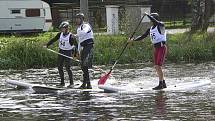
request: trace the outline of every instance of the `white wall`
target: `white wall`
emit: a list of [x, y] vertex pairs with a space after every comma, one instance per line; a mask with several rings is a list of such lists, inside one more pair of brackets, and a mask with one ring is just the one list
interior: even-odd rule
[[107, 33], [110, 34], [118, 34], [119, 32], [119, 27], [118, 22], [119, 24], [118, 19], [118, 10], [119, 6], [112, 5], [108, 5], [107, 7], [106, 5], [106, 9], [107, 23]]

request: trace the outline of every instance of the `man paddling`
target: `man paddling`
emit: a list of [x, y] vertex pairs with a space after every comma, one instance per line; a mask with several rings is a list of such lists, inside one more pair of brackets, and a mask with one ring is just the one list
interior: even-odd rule
[[164, 62], [166, 54], [167, 49], [166, 42], [166, 36], [165, 27], [163, 22], [159, 21], [159, 14], [157, 13], [151, 13], [150, 15], [146, 13], [145, 13], [148, 18], [150, 19], [153, 24], [143, 35], [138, 37], [134, 39], [133, 38], [129, 38], [128, 42], [138, 41], [142, 40], [148, 36], [149, 35], [150, 35], [151, 41], [154, 47], [153, 46], [154, 55], [153, 53], [154, 66], [159, 78], [159, 85], [153, 88], [153, 90], [159, 90], [165, 88], [166, 88], [166, 84], [164, 79], [164, 75], [162, 70], [162, 66]]
[[92, 67], [92, 54], [94, 41], [93, 40], [93, 32], [91, 26], [87, 23], [84, 22], [84, 14], [82, 13], [78, 13], [76, 16], [76, 23], [78, 27], [77, 29], [77, 33], [76, 37], [78, 38], [78, 50], [80, 55], [81, 61], [81, 68], [83, 72], [83, 82], [81, 86], [78, 88], [83, 89], [89, 89], [93, 88], [91, 86], [90, 80], [89, 73], [88, 69]]
[[[59, 25], [60, 32], [53, 38], [49, 41], [45, 47], [47, 47], [47, 48], [52, 44], [58, 40], [59, 52], [59, 53], [70, 57], [72, 56], [72, 52], [74, 48], [75, 40], [73, 37], [72, 33], [69, 32], [69, 23], [65, 21]], [[65, 63], [66, 70], [68, 74], [70, 83], [69, 87], [73, 88], [72, 87], [74, 86], [73, 79], [73, 74], [71, 68], [70, 70], [71, 64], [71, 59], [68, 58], [61, 55], [58, 55], [58, 69], [61, 81], [60, 85], [58, 86], [65, 86], [64, 78], [63, 65]]]

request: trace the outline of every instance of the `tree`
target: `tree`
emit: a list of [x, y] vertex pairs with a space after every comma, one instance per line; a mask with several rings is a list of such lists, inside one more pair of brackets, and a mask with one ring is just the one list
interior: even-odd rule
[[199, 30], [204, 32], [205, 30], [206, 32], [209, 25], [209, 21], [211, 17], [214, 13], [214, 10], [215, 0], [193, 0], [191, 1], [192, 7], [192, 13], [193, 15], [191, 27], [191, 32], [195, 32]]

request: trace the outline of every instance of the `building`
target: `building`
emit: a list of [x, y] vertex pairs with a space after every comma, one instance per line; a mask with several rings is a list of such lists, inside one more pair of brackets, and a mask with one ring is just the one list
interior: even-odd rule
[[[188, 0], [88, 0], [89, 10], [89, 22], [95, 27], [96, 27], [100, 28], [105, 27], [106, 21], [106, 17], [105, 6], [108, 5], [116, 5], [120, 6], [120, 8], [119, 15], [123, 14], [123, 9], [124, 11], [125, 6], [132, 5], [151, 5], [151, 12], [156, 12], [160, 13], [161, 18], [166, 21], [172, 21], [181, 20], [187, 22], [183, 19], [191, 17], [191, 8], [189, 4], [188, 5]], [[52, 13], [53, 21], [55, 26], [59, 25], [60, 22], [64, 20], [70, 20], [74, 22], [74, 17], [77, 12], [79, 12], [80, 8], [80, 0], [42, 0], [44, 1], [50, 4], [50, 5], [52, 9]]]

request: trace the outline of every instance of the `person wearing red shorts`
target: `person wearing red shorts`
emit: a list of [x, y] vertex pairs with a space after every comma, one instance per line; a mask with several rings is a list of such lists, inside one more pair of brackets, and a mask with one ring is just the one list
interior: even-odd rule
[[166, 55], [167, 50], [166, 41], [166, 35], [164, 23], [160, 21], [158, 13], [151, 13], [150, 15], [147, 13], [144, 14], [150, 19], [153, 24], [143, 35], [138, 37], [134, 39], [135, 38], [129, 38], [128, 42], [137, 41], [143, 40], [145, 38], [149, 35], [150, 35], [151, 41], [154, 47], [153, 48], [153, 54], [154, 66], [158, 75], [159, 79], [159, 85], [153, 88], [153, 90], [159, 90], [167, 87], [164, 79], [164, 75], [162, 70], [162, 66], [164, 62]]

